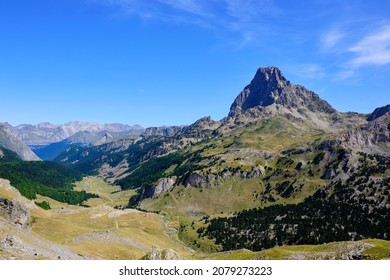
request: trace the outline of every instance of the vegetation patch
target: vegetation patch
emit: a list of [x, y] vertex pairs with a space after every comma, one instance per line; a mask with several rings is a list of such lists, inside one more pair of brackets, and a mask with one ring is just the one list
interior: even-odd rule
[[0, 177], [9, 180], [13, 186], [19, 190], [22, 195], [29, 199], [36, 199], [37, 194], [49, 197], [58, 201], [76, 205], [90, 198], [98, 196], [82, 191], [78, 192], [73, 190], [73, 183], [82, 179], [82, 174], [78, 172], [51, 162], [22, 162], [12, 162], [0, 163]]

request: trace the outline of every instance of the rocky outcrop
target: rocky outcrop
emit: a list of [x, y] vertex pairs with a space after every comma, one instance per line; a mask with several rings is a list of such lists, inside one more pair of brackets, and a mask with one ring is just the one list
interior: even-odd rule
[[180, 258], [176, 251], [175, 251], [172, 249], [160, 249], [156, 246], [153, 246], [149, 252], [141, 259], [146, 260], [179, 260]]
[[181, 131], [184, 128], [181, 126], [170, 126], [166, 127], [150, 127], [145, 129], [141, 136], [143, 137], [160, 136], [169, 137], [173, 136], [177, 133]]
[[231, 106], [229, 114], [229, 117], [236, 117], [249, 109], [259, 106], [266, 107], [275, 104], [288, 108], [301, 109], [308, 109], [313, 112], [320, 112], [328, 114], [336, 112], [327, 102], [323, 100], [316, 94], [299, 85], [293, 85], [284, 77], [279, 69], [275, 67], [268, 67], [264, 68], [260, 68], [251, 82], [243, 90], [237, 97]]
[[385, 154], [390, 155], [390, 111], [380, 117], [368, 123], [369, 124], [362, 125], [340, 136], [339, 139], [344, 147], [348, 148], [357, 149], [362, 152], [373, 153]]
[[249, 179], [259, 177], [264, 175], [265, 171], [263, 167], [256, 167], [249, 170], [238, 170], [234, 169], [230, 170], [224, 170], [220, 172], [216, 173], [209, 173], [206, 175], [199, 172], [201, 171], [195, 171], [191, 173], [186, 177], [184, 181], [184, 185], [188, 187], [191, 186], [197, 188], [208, 187], [212, 187], [212, 185], [219, 185], [225, 180], [234, 177], [238, 177], [242, 179]]
[[208, 182], [207, 178], [203, 175], [198, 172], [195, 171], [190, 174], [185, 181], [185, 185], [187, 186], [191, 186], [196, 188], [200, 188], [206, 186]]
[[18, 201], [10, 200], [0, 197], [0, 214], [6, 218], [9, 222], [21, 228], [27, 228], [29, 223], [30, 219], [29, 209], [23, 205], [19, 202]]
[[141, 194], [140, 197], [142, 201], [142, 199], [151, 198], [157, 198], [161, 193], [166, 191], [169, 190], [170, 186], [171, 188], [175, 182], [173, 179], [169, 178], [160, 178], [154, 185], [150, 186], [147, 187], [143, 189]]
[[211, 133], [220, 127], [221, 123], [216, 121], [212, 120], [210, 116], [206, 117], [205, 117], [198, 120], [194, 123], [187, 127], [185, 127], [181, 133], [185, 136], [190, 137], [194, 137], [201, 138], [206, 137], [211, 135]]

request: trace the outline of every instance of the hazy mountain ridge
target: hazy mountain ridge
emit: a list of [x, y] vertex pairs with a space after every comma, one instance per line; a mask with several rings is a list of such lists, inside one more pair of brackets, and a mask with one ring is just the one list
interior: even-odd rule
[[14, 127], [14, 132], [20, 137], [22, 141], [29, 145], [46, 145], [52, 143], [59, 142], [68, 138], [79, 132], [85, 131], [93, 133], [108, 132], [120, 136], [125, 135], [140, 134], [143, 132], [144, 128], [139, 125], [134, 125], [132, 126], [118, 123], [108, 124], [100, 124], [93, 122], [87, 122], [76, 121], [58, 125], [54, 125], [48, 122], [35, 125], [25, 124]]
[[85, 147], [87, 148], [96, 145], [100, 145], [111, 141], [115, 138], [108, 132], [104, 131], [95, 132], [83, 131], [79, 131], [73, 135], [59, 142], [48, 144], [50, 145], [31, 145], [31, 149], [43, 160], [53, 160], [66, 150], [71, 146]]

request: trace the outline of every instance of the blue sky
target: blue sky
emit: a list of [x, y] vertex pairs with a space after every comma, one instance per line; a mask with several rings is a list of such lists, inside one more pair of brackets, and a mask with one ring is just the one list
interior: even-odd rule
[[0, 2], [0, 92], [1, 102], [0, 121], [7, 121], [12, 124], [48, 122], [61, 123], [75, 120], [105, 123], [117, 122], [147, 126], [189, 124], [206, 115], [218, 120], [227, 115], [230, 105], [241, 90], [250, 82], [258, 67], [273, 65], [279, 67], [290, 82], [303, 85], [318, 94], [338, 110], [368, 113], [375, 108], [390, 103], [390, 1], [334, 1], [218, 0], [6, 0]]

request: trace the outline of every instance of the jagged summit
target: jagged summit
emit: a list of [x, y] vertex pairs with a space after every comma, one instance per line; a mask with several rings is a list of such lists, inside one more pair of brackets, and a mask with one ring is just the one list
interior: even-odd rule
[[237, 97], [231, 106], [229, 114], [229, 117], [234, 117], [239, 115], [249, 109], [259, 106], [266, 107], [275, 104], [281, 105], [287, 108], [292, 108], [299, 109], [303, 108], [315, 112], [333, 113], [335, 110], [327, 102], [323, 100], [316, 94], [299, 85], [294, 85], [284, 77], [280, 70], [276, 67], [271, 66], [263, 68], [259, 68], [251, 82], [243, 90]]

